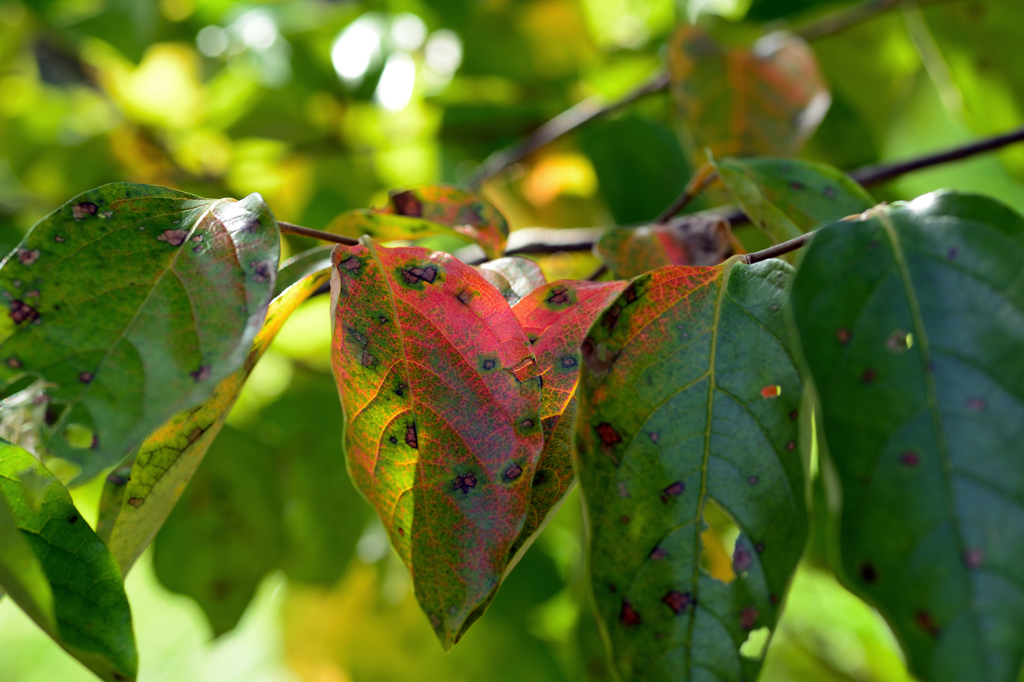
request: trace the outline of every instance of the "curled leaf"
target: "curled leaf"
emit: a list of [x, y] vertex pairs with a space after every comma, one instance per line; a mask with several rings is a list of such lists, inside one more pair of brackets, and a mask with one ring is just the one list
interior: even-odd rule
[[536, 262], [526, 258], [512, 256], [489, 261], [477, 267], [481, 275], [501, 293], [510, 306], [514, 306], [525, 296], [546, 283], [546, 279], [540, 267]]

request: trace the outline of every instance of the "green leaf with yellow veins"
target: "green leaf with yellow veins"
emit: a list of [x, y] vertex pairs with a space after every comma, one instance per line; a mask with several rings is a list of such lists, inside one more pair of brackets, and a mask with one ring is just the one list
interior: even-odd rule
[[346, 418], [345, 449], [352, 480], [377, 511], [399, 555], [411, 572], [416, 596], [444, 647], [449, 649], [484, 610], [501, 583], [511, 550], [526, 520], [531, 483], [542, 450], [541, 383], [527, 337], [502, 295], [472, 268], [445, 254], [414, 247], [386, 249], [364, 237], [359, 246], [334, 248], [332, 280], [333, 334], [332, 364]]
[[1024, 463], [1020, 454], [1024, 431], [1024, 279], [1024, 218], [997, 201], [977, 195], [942, 192], [867, 211], [857, 220], [830, 224], [817, 230], [792, 284], [792, 307], [804, 354], [820, 400], [824, 438], [841, 490], [837, 537], [844, 583], [882, 612], [903, 646], [911, 671], [923, 681], [1017, 682], [1024, 660]]
[[120, 461], [172, 415], [206, 400], [219, 382], [239, 368], [261, 324], [273, 289], [279, 253], [279, 234], [275, 218], [257, 193], [240, 201], [201, 199], [175, 190], [117, 182], [80, 195], [38, 223], [0, 266], [0, 288], [7, 300], [8, 313], [0, 318], [0, 381], [28, 374], [45, 380], [50, 401], [47, 424], [40, 425], [42, 444], [55, 454], [81, 466], [81, 478], [87, 478]]
[[794, 238], [822, 224], [860, 213], [875, 205], [874, 199], [856, 182], [846, 174], [830, 166], [802, 160], [765, 157], [748, 159], [727, 158], [711, 162], [721, 180], [748, 217], [777, 243]]
[[546, 283], [546, 279], [540, 267], [536, 262], [526, 258], [511, 256], [489, 261], [476, 267], [477, 271], [501, 293], [510, 306], [514, 306], [532, 291]]
[[531, 342], [543, 384], [541, 415], [545, 444], [533, 478], [526, 523], [510, 553], [510, 569], [540, 532], [568, 494], [575, 479], [572, 461], [573, 436], [577, 409], [575, 394], [579, 378], [580, 344], [593, 322], [627, 285], [624, 281], [596, 282], [560, 280], [536, 289], [512, 309]]
[[196, 407], [175, 416], [146, 439], [128, 473], [121, 467], [108, 475], [101, 501], [100, 520], [101, 533], [110, 533], [107, 542], [125, 575], [153, 538], [173, 508], [223, 424], [251, 371], [294, 310], [328, 280], [330, 271], [324, 270], [308, 276], [287, 289], [271, 302], [263, 326], [257, 335], [242, 367], [218, 385], [209, 399]]
[[[806, 542], [808, 526], [801, 457], [796, 446], [801, 383], [787, 339], [787, 286], [792, 268], [777, 259], [746, 266], [738, 256], [716, 267], [669, 266], [634, 279], [591, 328], [583, 342], [576, 435], [577, 466], [589, 524], [589, 575], [601, 627], [610, 647], [612, 665], [623, 680], [717, 679], [732, 682], [755, 679], [761, 663], [739, 653], [752, 630], [776, 627], [781, 602]], [[705, 523], [717, 523], [731, 519], [739, 528], [730, 571], [716, 570], [714, 549], [721, 555], [721, 544], [705, 546]]]
[[[138, 664], [131, 615], [116, 562], [101, 540], [81, 517], [65, 487], [29, 453], [9, 443], [0, 442], [0, 553], [0, 584], [37, 624], [61, 646], [104, 681], [121, 682], [135, 679]], [[30, 500], [21, 481], [27, 471], [45, 483], [35, 501]], [[24, 551], [26, 545], [35, 556], [30, 558]]]
[[709, 148], [714, 156], [795, 155], [823, 119], [831, 99], [813, 52], [803, 40], [792, 34], [777, 32], [764, 36], [750, 47], [726, 48], [692, 25], [682, 25], [669, 42], [668, 64], [672, 91], [686, 129], [684, 139], [693, 160], [698, 164], [704, 160], [704, 149]]

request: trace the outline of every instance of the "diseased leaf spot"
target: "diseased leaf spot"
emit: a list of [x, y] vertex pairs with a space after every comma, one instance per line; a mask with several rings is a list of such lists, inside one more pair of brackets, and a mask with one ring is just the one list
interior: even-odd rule
[[691, 593], [682, 593], [676, 590], [671, 590], [664, 595], [661, 601], [669, 607], [675, 615], [682, 615], [693, 601]]
[[402, 527], [398, 527], [397, 530], [398, 534], [402, 537], [404, 537], [405, 533], [404, 529]]
[[797, 410], [794, 410], [789, 413], [790, 420], [796, 420], [798, 416], [798, 414]]
[[921, 610], [915, 614], [915, 621], [917, 625], [929, 635], [934, 638], [939, 634], [940, 630], [933, 617], [929, 611]]
[[786, 446], [787, 450], [791, 451], [795, 450], [796, 446], [795, 440], [791, 440], [787, 442]]
[[676, 481], [664, 489], [660, 497], [660, 498], [663, 503], [667, 503], [670, 498], [677, 497], [683, 494], [685, 490], [685, 485], [683, 481]]
[[414, 267], [412, 268], [403, 268], [402, 273], [404, 280], [410, 284], [415, 284], [422, 282], [433, 283], [436, 277], [437, 271], [436, 267]]
[[81, 372], [79, 376], [80, 382], [87, 384], [91, 382], [94, 378], [94, 374], [90, 372]]
[[468, 290], [461, 290], [456, 296], [457, 300], [464, 305], [468, 305], [471, 299], [471, 297]]
[[660, 434], [657, 432], [652, 432], [648, 434], [650, 439], [652, 443], [658, 443], [660, 439]]
[[770, 594], [769, 599], [771, 604], [776, 605], [774, 604], [778, 604], [779, 599], [777, 594]]
[[917, 452], [907, 451], [901, 454], [900, 459], [903, 464], [909, 467], [916, 467], [920, 462], [920, 457]]
[[531, 485], [535, 488], [547, 482], [548, 476], [546, 470], [542, 469], [536, 472]]
[[983, 549], [979, 548], [970, 548], [964, 554], [964, 562], [968, 569], [972, 570], [976, 570], [982, 567], [985, 561], [985, 553]]
[[376, 358], [366, 350], [364, 349], [360, 357], [360, 365], [367, 368], [372, 367], [376, 362]]
[[628, 524], [630, 521], [630, 517], [626, 515], [622, 515], [620, 518], [620, 522], [623, 524]]
[[523, 470], [522, 469], [517, 462], [511, 462], [506, 468], [502, 476], [508, 481], [513, 481], [517, 479], [521, 476]]
[[77, 522], [79, 518], [77, 515], [73, 515], [68, 518], [68, 520], [69, 524], [73, 524]]
[[755, 545], [755, 549], [758, 554], [762, 554], [765, 550], [765, 546], [763, 542], [760, 542]]
[[596, 428], [597, 434], [604, 445], [609, 446], [622, 442], [622, 439], [620, 435], [611, 425], [606, 422], [602, 422]]
[[399, 215], [417, 217], [422, 217], [422, 204], [412, 191], [405, 191], [392, 194], [390, 198], [392, 204]]
[[6, 364], [13, 369], [18, 369], [22, 367], [22, 362], [16, 357], [12, 356], [6, 359]]
[[273, 272], [269, 263], [267, 262], [251, 262], [250, 265], [253, 269], [253, 280], [258, 283], [262, 283], [267, 281], [272, 277]]
[[405, 443], [411, 448], [418, 449], [417, 431], [415, 423], [409, 423], [406, 428]]
[[457, 475], [455, 480], [453, 483], [453, 490], [460, 490], [464, 495], [468, 494], [469, 490], [473, 488], [477, 485], [477, 479], [474, 474], [471, 472], [464, 475]]
[[210, 377], [212, 373], [211, 367], [208, 365], [201, 365], [199, 368], [190, 374], [196, 383], [204, 381]]
[[181, 229], [169, 229], [164, 231], [156, 238], [160, 241], [164, 241], [175, 247], [180, 246], [186, 239], [188, 235], [188, 231]]
[[626, 498], [630, 497], [630, 492], [629, 494], [628, 488], [625, 482], [619, 481], [617, 485], [618, 492], [619, 498]]
[[666, 559], [667, 553], [663, 548], [659, 546], [654, 548], [649, 555], [652, 560], [656, 561], [660, 561]]
[[841, 345], [848, 345], [852, 337], [852, 332], [848, 329], [843, 327], [837, 328], [836, 335], [837, 339]]
[[872, 384], [877, 377], [877, 374], [875, 370], [869, 368], [864, 371], [862, 375], [862, 382], [865, 384]]
[[399, 382], [396, 387], [394, 391], [395, 394], [400, 397], [404, 397], [404, 390], [408, 387], [403, 382]]
[[525, 418], [520, 421], [520, 426], [524, 429], [531, 429], [534, 425], [533, 419]]
[[54, 241], [58, 243], [62, 243], [65, 242], [65, 238], [59, 235], [54, 236]]
[[40, 251], [36, 249], [30, 250], [22, 249], [18, 249], [17, 256], [20, 263], [27, 266], [35, 263], [38, 259], [40, 255]]
[[396, 436], [392, 436], [390, 437], [389, 438], [389, 442], [394, 445], [398, 443], [398, 440]]
[[859, 569], [859, 574], [863, 581], [869, 584], [873, 584], [877, 582], [878, 578], [878, 573], [876, 567], [869, 563], [862, 563]]
[[761, 389], [760, 393], [763, 398], [768, 399], [773, 399], [781, 395], [781, 386], [777, 385], [770, 385]]
[[135, 497], [133, 497], [128, 500], [128, 504], [134, 508], [138, 508], [144, 503], [144, 499]]
[[885, 343], [886, 348], [891, 352], [898, 354], [902, 354], [908, 350], [913, 346], [913, 335], [902, 330], [897, 329], [888, 337]]
[[578, 361], [575, 355], [567, 355], [561, 359], [560, 363], [563, 368], [570, 369], [576, 368], [578, 364]]
[[619, 620], [625, 627], [633, 627], [641, 625], [641, 616], [634, 608], [629, 601], [624, 599], [622, 603]]
[[612, 593], [616, 593], [617, 591], [617, 587], [614, 583], [610, 583], [607, 585], [607, 589]]
[[80, 220], [89, 215], [95, 215], [98, 209], [97, 205], [91, 202], [82, 202], [72, 206], [72, 215], [75, 220]]
[[627, 306], [628, 305], [636, 301], [639, 297], [635, 286], [631, 284], [622, 294]]
[[737, 574], [747, 571], [753, 563], [753, 558], [744, 545], [737, 543], [734, 550], [733, 559], [733, 563], [734, 569]]
[[493, 359], [489, 358], [484, 360], [481, 364], [482, 370], [487, 371], [493, 370], [497, 366], [497, 362]]
[[753, 629], [760, 615], [758, 611], [752, 606], [746, 606], [740, 614], [740, 625], [742, 629], [747, 630]]
[[20, 300], [12, 300], [10, 308], [10, 316], [13, 321], [18, 324], [28, 321], [33, 322], [40, 318], [37, 310]]
[[791, 190], [798, 191], [803, 190], [806, 188], [804, 184], [794, 180], [793, 180], [788, 183]]
[[571, 303], [571, 295], [567, 287], [563, 286], [553, 286], [550, 295], [546, 300], [547, 303], [553, 306], [561, 306]]
[[350, 256], [339, 263], [339, 270], [343, 270], [351, 274], [360, 269], [361, 265], [361, 261], [354, 256]]
[[747, 480], [750, 485], [755, 485], [757, 484], [759, 480], [757, 476], [749, 476]]
[[602, 318], [602, 327], [603, 325], [609, 334], [614, 330], [621, 315], [622, 310], [621, 306], [616, 305], [607, 310], [607, 311]]
[[967, 406], [970, 410], [979, 412], [984, 411], [987, 407], [987, 400], [983, 397], [973, 397], [967, 400]]

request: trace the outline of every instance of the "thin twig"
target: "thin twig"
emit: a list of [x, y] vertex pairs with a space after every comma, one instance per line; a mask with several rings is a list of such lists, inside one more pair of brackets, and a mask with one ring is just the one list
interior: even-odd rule
[[703, 163], [691, 178], [680, 195], [655, 219], [654, 224], [663, 224], [679, 213], [687, 204], [717, 178], [717, 172], [709, 163]]
[[810, 24], [796, 33], [806, 40], [810, 41], [836, 33], [869, 19], [885, 11], [898, 4], [901, 0], [870, 0], [852, 7], [834, 12]]
[[752, 264], [780, 256], [798, 249], [805, 245], [810, 239], [814, 232], [808, 232], [790, 240], [774, 245], [766, 249], [745, 255], [744, 259], [747, 264]]
[[278, 221], [279, 230], [283, 233], [294, 234], [329, 242], [337, 243], [345, 245], [354, 246], [359, 244], [359, 240], [305, 227], [300, 226], [285, 222]]
[[655, 75], [619, 100], [606, 104], [600, 96], [593, 96], [575, 105], [544, 124], [528, 136], [511, 146], [491, 154], [464, 183], [474, 189], [506, 168], [520, 161], [535, 151], [590, 121], [622, 108], [647, 95], [666, 89], [669, 81], [669, 75], [663, 73]]
[[595, 281], [608, 271], [608, 267], [606, 263], [602, 263], [599, 267], [594, 270], [591, 274], [587, 276], [586, 281]]

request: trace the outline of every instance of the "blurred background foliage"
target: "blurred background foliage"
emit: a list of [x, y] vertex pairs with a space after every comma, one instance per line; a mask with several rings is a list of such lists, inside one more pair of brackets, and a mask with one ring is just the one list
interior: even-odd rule
[[[261, 192], [281, 219], [320, 229], [343, 210], [383, 204], [388, 189], [419, 183], [460, 181], [485, 157], [586, 97], [617, 98], [662, 68], [664, 41], [678, 21], [696, 21], [725, 43], [745, 44], [771, 27], [798, 27], [849, 3], [797, 0], [292, 0], [247, 3], [224, 0], [0, 0], [0, 249], [9, 250], [35, 221], [80, 191], [121, 179], [170, 186], [212, 198]], [[451, 654], [443, 654], [411, 593], [408, 575], [387, 547], [386, 535], [345, 475], [340, 445], [341, 415], [330, 374], [328, 300], [320, 296], [299, 309], [253, 374], [226, 427], [154, 546], [127, 580], [145, 681], [200, 680], [609, 680], [603, 650], [585, 594], [579, 499], [573, 495], [508, 580], [488, 612]], [[804, 156], [846, 168], [911, 156], [1021, 124], [1024, 107], [1024, 55], [1019, 0], [936, 0], [906, 3], [857, 26], [813, 42], [833, 103]], [[558, 141], [489, 182], [483, 190], [517, 228], [629, 224], [651, 220], [677, 195], [692, 171], [677, 135], [670, 96], [661, 92]], [[824, 548], [814, 545], [798, 575], [767, 655], [766, 680], [909, 680], [896, 643], [879, 616], [839, 586], [825, 569]], [[910, 198], [939, 186], [981, 191], [1024, 210], [1024, 147], [902, 177], [873, 191], [878, 199]], [[0, 682], [92, 679], [7, 600], [0, 604]], [[563, 253], [539, 259], [550, 278], [585, 276], [597, 263], [588, 253]], [[708, 570], [728, 570], [730, 529], [712, 524], [706, 540], [726, 560]], [[95, 509], [101, 480], [74, 491], [80, 509]], [[738, 233], [751, 249], [766, 241], [746, 227]], [[290, 236], [285, 256], [313, 244]], [[756, 656], [766, 633], [748, 643]]]

